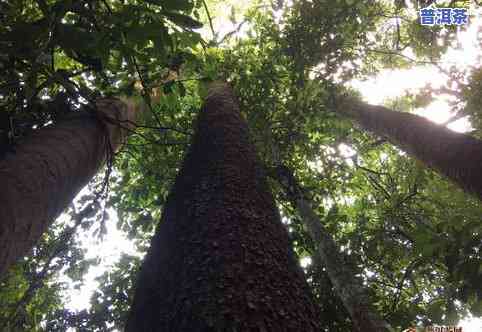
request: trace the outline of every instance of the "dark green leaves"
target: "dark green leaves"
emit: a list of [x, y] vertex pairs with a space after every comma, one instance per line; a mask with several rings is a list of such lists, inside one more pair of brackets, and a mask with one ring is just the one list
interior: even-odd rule
[[163, 13], [169, 20], [178, 25], [185, 28], [196, 29], [202, 28], [203, 24], [189, 16], [182, 14], [174, 12], [163, 12]]
[[194, 6], [194, 5], [193, 1], [185, 0], [145, 0], [148, 2], [152, 4], [162, 6], [163, 9], [170, 11], [191, 11]]

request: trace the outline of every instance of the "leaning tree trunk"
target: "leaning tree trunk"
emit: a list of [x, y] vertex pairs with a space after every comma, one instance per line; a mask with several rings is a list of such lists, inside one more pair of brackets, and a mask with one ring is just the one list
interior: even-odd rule
[[284, 166], [279, 166], [270, 170], [270, 175], [280, 183], [288, 199], [293, 207], [297, 209], [303, 224], [307, 229], [310, 236], [315, 244], [315, 254], [318, 258], [314, 261], [320, 261], [323, 265], [336, 293], [340, 299], [351, 318], [354, 329], [361, 332], [367, 331], [378, 332], [387, 332], [391, 331], [390, 325], [380, 317], [371, 303], [367, 292], [360, 279], [356, 277], [355, 272], [351, 269], [345, 261], [344, 254], [339, 250], [338, 246], [332, 237], [326, 230], [321, 221], [314, 211], [303, 189], [295, 177], [291, 169]]
[[134, 300], [125, 331], [170, 331], [320, 331], [316, 307], [313, 302], [311, 293], [298, 262], [290, 246], [288, 235], [282, 224], [273, 198], [249, 138], [247, 126], [240, 113], [231, 91], [225, 84], [217, 84], [212, 87], [198, 118], [196, 133], [164, 209], [162, 220], [151, 242], [151, 246], [139, 273]]
[[[117, 99], [102, 99], [97, 102], [98, 113], [94, 115], [83, 111], [78, 112], [54, 126], [49, 126], [36, 130], [33, 134], [17, 144], [14, 152], [7, 154], [0, 162], [0, 183], [3, 187], [0, 191], [0, 278], [8, 268], [33, 247], [47, 228], [66, 207], [80, 190], [91, 179], [107, 157], [109, 152], [118, 148], [127, 134], [125, 126], [131, 127], [129, 120], [133, 120], [134, 107]], [[121, 126], [116, 125], [115, 121], [124, 122]]]
[[377, 135], [386, 137], [392, 143], [399, 146], [404, 150], [441, 174], [449, 178], [467, 192], [474, 194], [482, 201], [482, 141], [467, 135], [455, 132], [434, 123], [423, 117], [412, 114], [392, 111], [382, 106], [375, 106], [359, 102], [348, 101], [342, 103], [337, 107], [336, 111], [353, 119], [363, 127]]

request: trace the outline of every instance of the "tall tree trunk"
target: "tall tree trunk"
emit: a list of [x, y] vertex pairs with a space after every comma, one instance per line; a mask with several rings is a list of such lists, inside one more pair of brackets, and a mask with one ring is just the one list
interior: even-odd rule
[[351, 317], [354, 328], [358, 331], [386, 332], [391, 331], [390, 325], [380, 317], [371, 304], [366, 290], [362, 284], [361, 280], [355, 276], [355, 272], [350, 269], [346, 263], [344, 255], [339, 249], [335, 241], [327, 231], [314, 211], [302, 188], [292, 172], [292, 170], [284, 166], [278, 166], [269, 173], [280, 183], [289, 200], [293, 207], [297, 209], [303, 224], [307, 229], [310, 236], [316, 245], [315, 252], [319, 261], [323, 264], [336, 293], [341, 300], [344, 306]]
[[164, 209], [162, 220], [151, 242], [151, 246], [139, 273], [134, 300], [127, 324], [126, 331], [294, 331], [320, 331], [317, 312], [308, 286], [290, 245], [288, 235], [282, 224], [273, 198], [249, 138], [247, 125], [243, 119], [229, 87], [223, 84], [217, 84], [212, 87], [199, 116], [195, 135]]
[[390, 142], [397, 145], [410, 154], [441, 174], [449, 178], [467, 192], [474, 194], [482, 201], [482, 141], [467, 135], [455, 132], [436, 124], [421, 116], [402, 112], [396, 112], [381, 106], [375, 106], [359, 102], [350, 101], [340, 103], [336, 111], [353, 119], [363, 127], [379, 136], [387, 137]]
[[[47, 228], [66, 207], [80, 190], [94, 175], [105, 160], [110, 147], [117, 150], [126, 135], [126, 131], [108, 119], [124, 121], [133, 119], [133, 108], [117, 99], [102, 99], [97, 102], [98, 117], [86, 112], [79, 112], [54, 126], [48, 126], [37, 130], [30, 136], [19, 142], [13, 153], [8, 153], [0, 162], [0, 183], [3, 187], [0, 191], [0, 278], [8, 268], [33, 247]], [[130, 126], [125, 121], [124, 126]]]

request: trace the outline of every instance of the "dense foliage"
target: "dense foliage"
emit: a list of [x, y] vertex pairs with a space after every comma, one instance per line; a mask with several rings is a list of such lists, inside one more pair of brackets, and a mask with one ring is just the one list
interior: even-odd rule
[[[105, 235], [106, 208], [113, 207], [118, 215], [117, 226], [134, 242], [139, 253], [145, 252], [192, 133], [192, 123], [206, 90], [203, 81], [217, 79], [231, 81], [265, 167], [283, 164], [295, 171], [323, 224], [340, 246], [353, 273], [361, 275], [376, 309], [397, 330], [417, 324], [454, 323], [468, 314], [482, 316], [481, 222], [482, 204], [385, 141], [360, 130], [334, 113], [333, 97], [341, 91], [352, 91], [350, 81], [373, 76], [386, 69], [404, 69], [420, 65], [436, 67], [447, 78], [445, 86], [408, 93], [395, 102], [401, 111], [413, 111], [423, 98], [426, 104], [443, 93], [452, 95], [457, 117], [469, 115], [475, 136], [481, 137], [481, 63], [462, 69], [444, 67], [441, 60], [448, 47], [456, 45], [455, 27], [426, 27], [419, 24], [416, 10], [426, 5], [428, 1], [336, 1], [254, 2], [241, 18], [232, 5], [233, 32], [218, 40], [204, 41], [199, 31], [203, 20], [207, 32], [217, 11], [206, 11], [221, 4], [214, 1], [129, 0], [43, 1], [0, 1], [0, 65], [5, 74], [0, 79], [0, 94], [3, 149], [14, 149], [17, 141], [34, 129], [60, 120], [58, 103], [71, 105], [72, 112], [98, 95], [126, 95], [144, 99], [150, 106], [127, 144], [115, 157], [107, 193], [102, 186], [106, 176], [101, 172], [92, 185], [92, 195], [86, 195], [56, 222], [30, 256], [18, 264], [0, 284], [0, 330], [63, 331], [72, 326], [84, 331], [106, 331], [122, 328], [133, 292], [132, 286], [141, 260], [137, 255], [125, 255], [99, 279], [100, 288], [93, 295], [90, 308], [80, 312], [66, 311], [60, 295], [66, 279], [80, 287], [84, 274], [97, 261], [85, 259], [79, 233], [96, 231], [100, 236]], [[350, 331], [350, 318], [336, 295], [322, 263], [315, 260], [306, 269], [306, 275], [322, 308], [321, 320], [326, 331]], [[270, 181], [299, 257], [311, 257], [315, 245], [300, 222], [300, 214], [288, 202], [276, 179]], [[469, 6], [469, 1], [448, 1], [446, 6]], [[413, 57], [406, 56], [405, 50], [411, 50]], [[105, 192], [95, 195], [100, 188]]]

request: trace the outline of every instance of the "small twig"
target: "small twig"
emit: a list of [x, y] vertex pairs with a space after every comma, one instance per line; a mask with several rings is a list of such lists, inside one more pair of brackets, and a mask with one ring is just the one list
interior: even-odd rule
[[134, 65], [136, 69], [136, 71], [139, 77], [142, 88], [142, 94], [143, 98], [147, 105], [150, 111], [153, 115], [156, 120], [156, 121], [161, 127], [161, 122], [158, 116], [154, 111], [150, 102], [150, 100], [147, 96], [148, 94], [147, 90], [147, 86], [142, 75], [137, 63], [135, 56], [132, 56], [132, 60]]
[[382, 192], [382, 193], [388, 201], [389, 200], [391, 199], [391, 196], [382, 184], [377, 181], [373, 176], [367, 175], [366, 176], [366, 177], [369, 183], [376, 189], [377, 189]]
[[360, 165], [357, 163], [356, 162], [355, 167], [365, 171], [369, 173], [370, 173], [374, 174], [378, 176], [386, 175], [389, 174], [385, 172], [381, 172], [370, 169]]
[[403, 285], [406, 279], [410, 278], [411, 275], [413, 271], [416, 267], [418, 263], [418, 259], [416, 259], [410, 263], [407, 267], [402, 278], [398, 284], [397, 288], [397, 292], [392, 304], [392, 312], [394, 312], [398, 304], [403, 289]]
[[[58, 79], [58, 76], [54, 74], [55, 75], [53, 75], [49, 77], [44, 81], [36, 88], [35, 92], [31, 98], [32, 99], [38, 95], [42, 89], [46, 88], [47, 87], [56, 82], [61, 84]], [[66, 74], [64, 78], [70, 83], [75, 84], [75, 83], [70, 81], [68, 79], [82, 74], [91, 70], [91, 69], [92, 68], [88, 67], [71, 73]], [[54, 66], [54, 64], [52, 61], [52, 66]]]
[[205, 1], [206, 0], [202, 0], [203, 5], [207, 15], [210, 27], [213, 37], [214, 41], [216, 38], [216, 33], [215, 33], [213, 25], [211, 16], [207, 5]]
[[159, 141], [153, 141], [146, 143], [140, 143], [136, 144], [132, 143], [127, 143], [124, 145], [129, 146], [143, 146], [156, 144], [157, 145], [173, 146], [176, 145], [187, 145], [190, 143], [186, 142], [164, 142], [161, 140], [157, 140]]
[[240, 22], [236, 28], [236, 29], [233, 30], [227, 33], [221, 39], [217, 44], [222, 44], [226, 39], [231, 37], [234, 34], [238, 33], [243, 25], [249, 20], [246, 19], [241, 22]]
[[[163, 131], [169, 130], [177, 132], [184, 135], [191, 136], [192, 134], [192, 133], [177, 129], [169, 127], [157, 127], [153, 126], [135, 125], [139, 128], [142, 128], [158, 130]], [[133, 121], [128, 121], [131, 122]]]
[[446, 70], [442, 68], [440, 64], [432, 60], [428, 61], [420, 61], [413, 58], [409, 56], [393, 51], [387, 50], [371, 49], [367, 49], [367, 52], [377, 53], [396, 56], [401, 57], [411, 62], [416, 64], [420, 64], [433, 65], [443, 73], [449, 76], [449, 74]]
[[[103, 116], [101, 117], [110, 123], [113, 124], [121, 125], [119, 124], [124, 123], [130, 124], [137, 128], [141, 128], [152, 129], [156, 130], [165, 131], [169, 130], [177, 132], [184, 135], [191, 136], [192, 134], [191, 132], [185, 131], [178, 129], [170, 127], [158, 126], [160, 127], [152, 126], [140, 125], [133, 121], [128, 119], [123, 120], [115, 119], [107, 116]], [[125, 127], [121, 126], [121, 128], [127, 129], [129, 128]], [[130, 132], [135, 132], [131, 130], [130, 130]]]
[[102, 1], [106, 7], [110, 15], [114, 14], [113, 13], [109, 5], [106, 0], [102, 0]]

